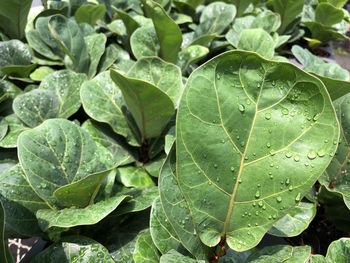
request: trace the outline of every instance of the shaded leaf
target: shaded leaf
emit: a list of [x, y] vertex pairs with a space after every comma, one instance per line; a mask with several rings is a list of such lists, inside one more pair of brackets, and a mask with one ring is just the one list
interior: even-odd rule
[[7, 122], [8, 126], [8, 130], [6, 135], [0, 142], [0, 147], [7, 148], [16, 148], [17, 146], [17, 141], [18, 137], [23, 131], [28, 130], [28, 127], [14, 114], [12, 114], [7, 116], [3, 119]]
[[12, 263], [13, 261], [12, 257], [9, 250], [5, 235], [5, 224], [6, 220], [5, 211], [1, 202], [0, 203], [0, 253], [0, 261], [4, 263]]
[[0, 42], [0, 69], [1, 69], [6, 66], [26, 66], [30, 64], [31, 64], [32, 55], [31, 54], [28, 48], [25, 44], [18, 40], [10, 40], [8, 41]]
[[95, 76], [97, 72], [98, 67], [100, 60], [103, 55], [105, 51], [105, 47], [107, 40], [106, 36], [104, 34], [100, 33], [101, 34], [95, 34], [85, 37], [85, 41], [87, 46], [88, 52], [90, 56], [90, 65], [88, 73], [89, 77], [91, 78]]
[[149, 175], [143, 168], [132, 166], [128, 166], [126, 167], [122, 167], [118, 168], [117, 172], [117, 176], [116, 179], [122, 184], [127, 187], [142, 187], [155, 185], [152, 179]]
[[142, 263], [146, 262], [153, 263], [158, 263], [159, 261], [160, 256], [158, 251], [153, 242], [149, 231], [145, 231], [139, 235], [136, 241], [134, 254], [133, 255], [133, 259], [135, 263]]
[[98, 5], [83, 5], [79, 7], [75, 13], [74, 17], [78, 23], [87, 23], [91, 25], [95, 25], [98, 20], [103, 19], [104, 16], [106, 12], [106, 8], [105, 5], [100, 4]]
[[318, 3], [315, 13], [315, 21], [327, 26], [331, 26], [333, 25], [341, 22], [344, 16], [344, 12], [340, 9], [339, 9], [328, 3], [320, 3], [319, 5]]

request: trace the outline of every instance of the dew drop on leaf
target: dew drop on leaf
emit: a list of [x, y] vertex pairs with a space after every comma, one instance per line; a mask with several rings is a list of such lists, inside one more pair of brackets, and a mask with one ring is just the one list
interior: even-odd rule
[[241, 113], [244, 113], [245, 111], [245, 106], [243, 104], [239, 104], [238, 108]]
[[299, 162], [300, 160], [300, 158], [297, 154], [294, 158], [295, 163], [296, 162]]
[[298, 193], [295, 199], [296, 202], [299, 202], [301, 199], [301, 195], [302, 194]]
[[258, 190], [255, 194], [255, 198], [259, 198], [260, 196], [260, 191]]
[[311, 153], [308, 153], [307, 157], [311, 160], [315, 159], [317, 157], [317, 153], [313, 151], [309, 152]]
[[288, 158], [291, 158], [292, 157], [292, 153], [290, 152], [288, 152], [284, 155]]
[[265, 119], [268, 120], [272, 119], [271, 118], [271, 113], [266, 113], [265, 115]]

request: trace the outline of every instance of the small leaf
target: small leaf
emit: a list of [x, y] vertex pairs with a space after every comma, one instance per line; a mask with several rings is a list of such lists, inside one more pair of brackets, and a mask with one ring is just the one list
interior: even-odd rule
[[103, 55], [105, 51], [105, 47], [107, 40], [106, 36], [104, 34], [100, 33], [101, 34], [95, 34], [85, 37], [85, 41], [87, 46], [88, 52], [90, 56], [90, 65], [88, 74], [90, 78], [94, 77], [96, 75], [98, 67], [100, 60]]
[[130, 42], [132, 52], [136, 58], [137, 59], [139, 59], [143, 57], [152, 56], [157, 56], [160, 48], [156, 32], [153, 26], [144, 26], [135, 30], [131, 37]]
[[178, 64], [182, 70], [182, 72], [185, 72], [190, 65], [202, 59], [209, 53], [209, 49], [206, 47], [198, 45], [191, 45], [182, 50], [179, 54], [179, 57]]
[[134, 262], [137, 263], [142, 263], [146, 262], [153, 263], [159, 263], [160, 256], [158, 251], [153, 242], [149, 231], [146, 231], [139, 235], [137, 240], [136, 241], [135, 250], [133, 256]]
[[[111, 71], [111, 77], [121, 90], [127, 107], [131, 113], [141, 133], [142, 137], [141, 141], [148, 139], [157, 137], [160, 135], [174, 113], [174, 106], [170, 98], [162, 91], [150, 83], [137, 79], [126, 77], [116, 71]], [[157, 98], [157, 100], [153, 100], [152, 98]]]
[[315, 16], [316, 14], [315, 21], [320, 23], [326, 26], [332, 26], [332, 25], [340, 23], [343, 19], [344, 17], [344, 13], [342, 9], [337, 8], [332, 5], [328, 3], [321, 3], [317, 5]]
[[28, 127], [14, 114], [12, 114], [7, 116], [3, 119], [7, 122], [8, 126], [8, 130], [6, 135], [0, 142], [0, 147], [7, 148], [16, 148], [17, 146], [17, 141], [18, 137], [23, 131], [28, 130]]
[[332, 242], [329, 246], [327, 252], [326, 258], [326, 262], [328, 262], [347, 263], [349, 258], [350, 258], [350, 239], [348, 238], [342, 238], [340, 239]]
[[43, 66], [38, 68], [30, 74], [30, 78], [33, 80], [38, 81], [42, 81], [46, 76], [51, 74], [55, 72], [55, 70], [51, 68], [46, 66]]
[[140, 26], [138, 22], [134, 20], [134, 18], [127, 13], [120, 9], [114, 8], [114, 9], [118, 15], [122, 20], [126, 28], [127, 33], [129, 37], [130, 38], [132, 34], [133, 34], [135, 30], [139, 28]]
[[103, 246], [97, 242], [89, 238], [79, 235], [81, 236], [74, 236], [66, 237], [59, 242], [55, 243], [43, 251], [34, 258], [32, 262], [35, 263], [42, 263], [40, 262], [53, 263], [60, 262], [60, 263], [83, 262], [95, 262], [114, 263], [114, 262], [107, 249]]
[[104, 16], [106, 12], [106, 8], [105, 5], [99, 4], [101, 5], [83, 5], [79, 7], [75, 13], [74, 17], [78, 23], [87, 23], [91, 25], [95, 25], [98, 20], [103, 19]]
[[117, 177], [116, 179], [125, 186], [128, 187], [139, 187], [150, 186], [154, 185], [154, 183], [152, 179], [144, 169], [139, 167], [131, 166], [127, 166], [129, 167], [122, 167], [118, 168]]
[[145, 7], [146, 14], [152, 19], [154, 26], [160, 45], [160, 55], [164, 60], [169, 62], [176, 63], [178, 58], [178, 54], [180, 50], [182, 42], [182, 34], [180, 29], [176, 23], [172, 20], [161, 6], [157, 3], [151, 0], [143, 0]]
[[43, 210], [39, 210], [36, 215], [39, 221], [39, 224], [43, 231], [47, 231], [49, 229], [53, 227], [67, 228], [82, 225], [94, 225], [100, 221], [115, 210], [119, 206], [121, 202], [125, 200], [129, 196], [123, 195], [109, 198], [94, 204], [88, 206], [84, 208], [67, 208], [59, 210], [53, 210], [47, 209]]

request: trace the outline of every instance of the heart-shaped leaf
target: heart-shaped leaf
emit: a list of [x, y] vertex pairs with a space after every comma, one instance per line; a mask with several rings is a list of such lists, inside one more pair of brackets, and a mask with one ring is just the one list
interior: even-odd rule
[[102, 149], [99, 149], [88, 133], [75, 124], [67, 120], [61, 119], [50, 119], [33, 129], [23, 132], [18, 139], [18, 156], [23, 169], [30, 184], [40, 197], [52, 204], [56, 203], [53, 193], [62, 186], [76, 182], [94, 173], [105, 170], [108, 167], [106, 163], [106, 156]]
[[[177, 156], [177, 174], [179, 185], [191, 211], [195, 228], [202, 242], [208, 246], [216, 246], [224, 237], [230, 247], [237, 251], [243, 251], [256, 246], [263, 236], [277, 220], [283, 217], [302, 198], [328, 165], [337, 147], [332, 142], [339, 139], [339, 127], [335, 112], [324, 85], [319, 80], [288, 63], [266, 61], [254, 53], [233, 51], [219, 56], [203, 65], [192, 74], [187, 83], [180, 105], [177, 118], [176, 144]], [[240, 124], [239, 130], [236, 123]]]

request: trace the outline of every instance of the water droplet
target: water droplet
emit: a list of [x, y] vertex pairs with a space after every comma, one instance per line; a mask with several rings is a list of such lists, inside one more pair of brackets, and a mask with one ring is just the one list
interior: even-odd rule
[[288, 177], [285, 182], [286, 185], [289, 185], [290, 183], [290, 179]]
[[320, 113], [318, 113], [313, 116], [313, 120], [316, 121], [319, 119]]
[[317, 157], [317, 153], [313, 151], [309, 153], [308, 153], [307, 157], [311, 160], [315, 159]]
[[241, 113], [244, 113], [245, 111], [245, 106], [243, 104], [239, 104], [238, 108]]
[[271, 144], [269, 142], [266, 144], [267, 148], [270, 148], [271, 146]]
[[218, 166], [217, 164], [214, 164], [214, 167], [215, 169], [219, 167]]
[[256, 191], [255, 196], [255, 198], [259, 198], [260, 196], [260, 191], [258, 191], [260, 190]]
[[294, 190], [293, 189], [293, 186], [291, 186], [287, 189], [290, 191]]
[[292, 157], [292, 153], [290, 152], [288, 152], [284, 155], [288, 158], [291, 158]]
[[288, 115], [289, 114], [289, 110], [286, 108], [285, 107], [282, 111], [283, 116], [284, 115]]
[[273, 87], [274, 85], [275, 87], [276, 83], [273, 79], [272, 84]]
[[297, 154], [295, 157], [294, 155], [294, 160], [295, 162], [299, 162], [300, 160], [300, 158]]
[[233, 172], [235, 171], [235, 168], [233, 166], [229, 169]]
[[301, 199], [301, 195], [302, 194], [298, 193], [295, 199], [296, 202], [299, 202]]
[[265, 115], [265, 119], [268, 120], [272, 119], [271, 118], [271, 113], [266, 113]]
[[317, 154], [319, 157], [322, 157], [326, 155], [326, 154], [325, 150], [322, 149], [318, 151]]
[[282, 202], [282, 200], [281, 196], [278, 196], [276, 199], [276, 200], [278, 203]]

